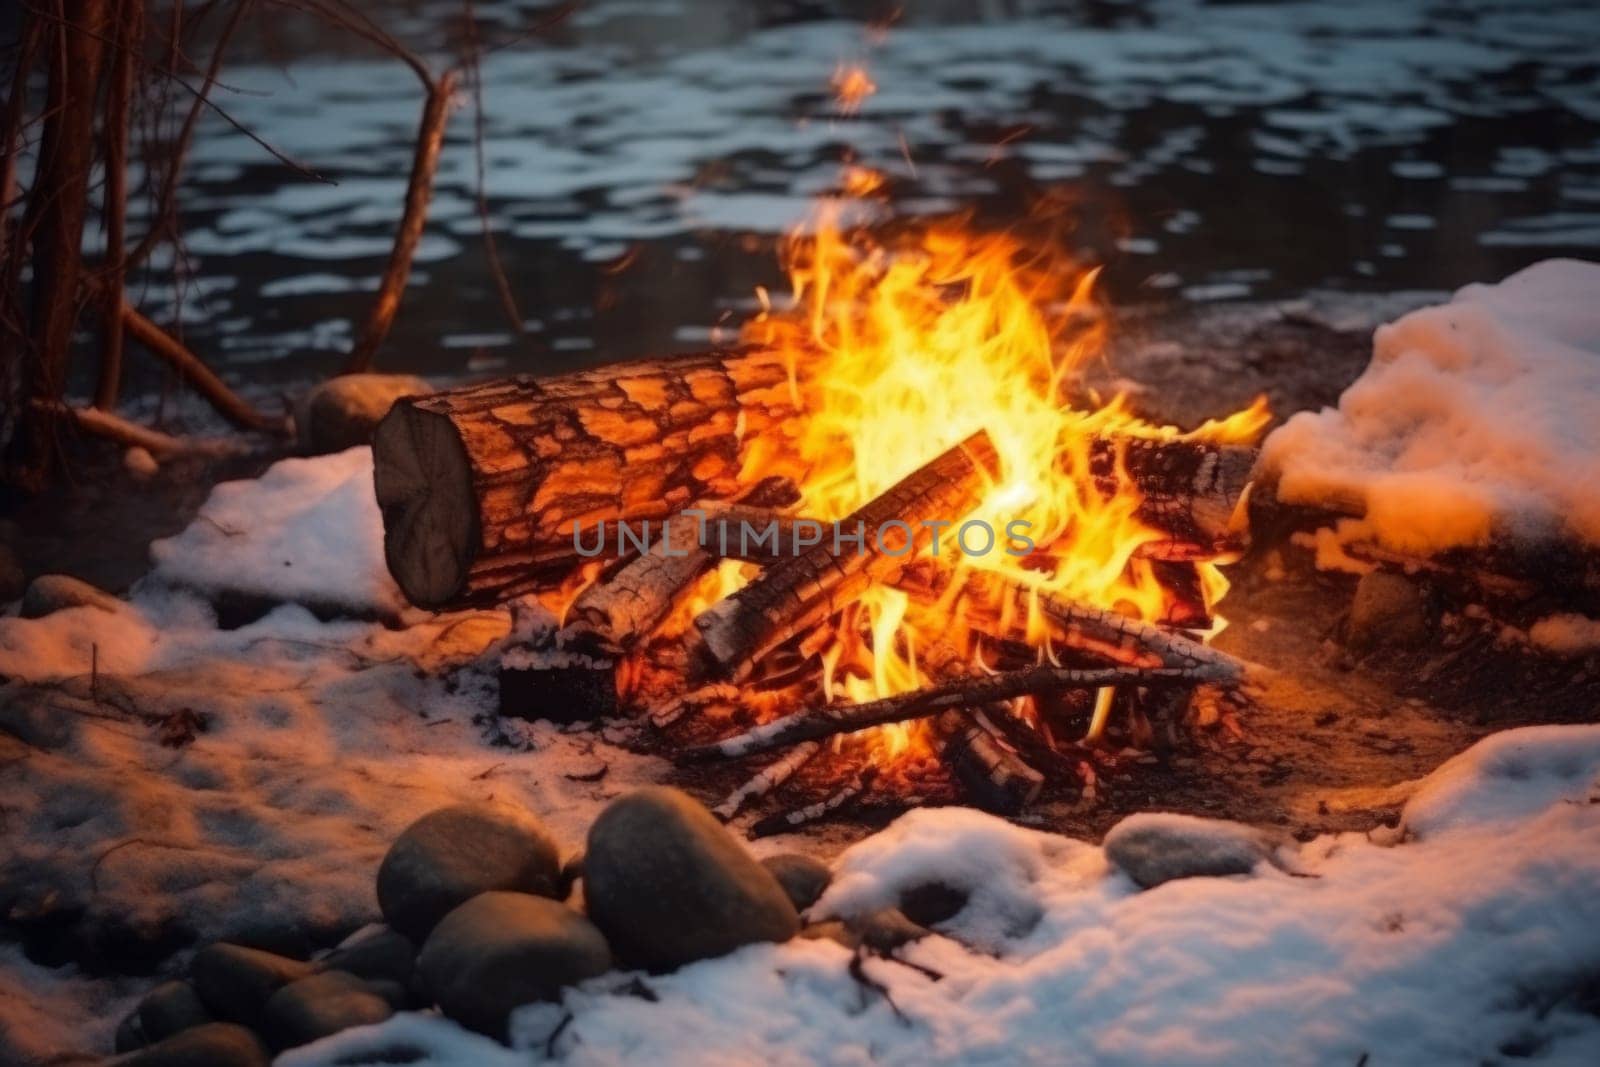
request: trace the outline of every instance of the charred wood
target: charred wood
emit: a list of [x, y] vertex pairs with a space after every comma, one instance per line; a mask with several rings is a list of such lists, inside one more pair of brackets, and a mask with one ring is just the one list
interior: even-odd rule
[[941, 714], [934, 720], [933, 731], [940, 758], [977, 807], [996, 814], [1018, 815], [1039, 796], [1044, 784], [1044, 776], [1022, 760], [1019, 754], [1007, 747], [973, 716], [953, 710]]
[[805, 742], [795, 747], [752, 777], [711, 810], [723, 822], [731, 820], [745, 805], [769, 794], [784, 784], [802, 767], [821, 751], [820, 742]]
[[757, 838], [792, 832], [805, 826], [825, 819], [859, 800], [869, 790], [880, 772], [876, 764], [868, 763], [833, 793], [824, 799], [808, 805], [761, 819], [752, 827], [751, 836]]
[[[995, 471], [996, 459], [992, 443], [982, 431], [919, 468], [836, 525], [832, 537], [799, 556], [777, 561], [747, 586], [708, 609], [695, 620], [695, 666], [700, 677], [744, 678], [755, 662], [778, 645], [836, 613], [862, 589], [898, 570], [930, 541], [923, 522], [958, 519], [976, 504], [983, 486]], [[905, 542], [888, 547], [877, 534], [893, 522], [906, 532]], [[855, 553], [839, 552], [841, 531], [861, 536]]]
[[871, 727], [932, 716], [948, 710], [974, 707], [1056, 689], [1097, 688], [1126, 684], [1153, 685], [1227, 681], [1227, 665], [1199, 663], [1187, 665], [1144, 668], [1122, 667], [1084, 669], [1043, 666], [946, 682], [864, 703], [836, 706], [826, 705], [804, 709], [723, 740], [684, 750], [683, 762], [700, 762], [721, 758], [735, 759], [811, 740], [860, 731]]

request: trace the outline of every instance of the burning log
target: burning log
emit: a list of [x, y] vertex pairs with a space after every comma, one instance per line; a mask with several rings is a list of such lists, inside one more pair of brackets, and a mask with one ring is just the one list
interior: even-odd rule
[[758, 348], [599, 368], [543, 380], [521, 377], [398, 401], [374, 436], [375, 491], [384, 516], [386, 560], [403, 593], [417, 606], [438, 610], [509, 598], [536, 587], [542, 574], [576, 562], [575, 524], [666, 518], [696, 501], [727, 501], [746, 489], [739, 476], [748, 451], [770, 436], [792, 411], [788, 370], [783, 355]]
[[776, 814], [759, 820], [751, 829], [751, 837], [757, 838], [792, 832], [806, 825], [825, 819], [841, 809], [857, 801], [869, 790], [880, 772], [876, 763], [867, 763], [836, 791], [822, 800], [790, 811]]
[[[759, 658], [788, 639], [834, 614], [858, 592], [904, 565], [905, 560], [928, 541], [922, 522], [956, 518], [973, 508], [984, 483], [993, 476], [996, 460], [992, 444], [982, 431], [925, 464], [841, 522], [831, 544], [824, 541], [800, 556], [779, 560], [741, 590], [708, 609], [695, 620], [697, 672], [700, 676], [742, 678]], [[897, 556], [885, 552], [878, 533], [892, 523], [906, 530], [908, 541]], [[856, 554], [839, 553], [839, 529], [857, 533], [862, 539]]]
[[902, 721], [929, 717], [950, 710], [983, 706], [1021, 696], [1062, 689], [1093, 689], [1124, 684], [1155, 685], [1229, 681], [1230, 671], [1225, 664], [1197, 663], [1183, 666], [1086, 668], [1042, 666], [946, 682], [860, 704], [807, 708], [714, 743], [686, 749], [680, 758], [685, 762], [701, 762], [719, 758], [735, 759], [782, 747]]
[[1148, 524], [1171, 535], [1172, 543], [1192, 545], [1202, 552], [1227, 545], [1235, 536], [1235, 514], [1251, 481], [1257, 451], [1250, 447], [1217, 445], [1193, 440], [1165, 440], [1120, 436], [1102, 436], [1091, 444], [1088, 467], [1099, 489], [1108, 495], [1116, 492], [1126, 481], [1134, 486], [1142, 498], [1136, 514]]
[[752, 525], [774, 531], [779, 547], [794, 537], [792, 520], [780, 520], [764, 509], [734, 506], [706, 519], [703, 515], [682, 515], [662, 523], [660, 536], [649, 551], [628, 562], [606, 580], [593, 583], [573, 601], [563, 626], [535, 631], [502, 654], [500, 673], [500, 713], [517, 717], [549, 717], [554, 709], [563, 722], [615, 714], [618, 709], [618, 674], [623, 656], [656, 629], [692, 582], [716, 563], [722, 550], [742, 543], [741, 534]]
[[[403, 593], [418, 607], [444, 609], [514, 598], [580, 557], [572, 541], [575, 524], [665, 519], [695, 501], [728, 501], [749, 487], [740, 481], [753, 455], [768, 459], [770, 467], [798, 463], [786, 425], [795, 412], [795, 395], [785, 355], [756, 347], [597, 368], [548, 379], [518, 377], [399, 401], [374, 436], [375, 488], [384, 519], [386, 560]], [[1206, 548], [1224, 540], [1254, 460], [1250, 449], [1107, 435], [1090, 446], [1090, 473], [1108, 493], [1125, 476], [1145, 498], [1140, 517], [1170, 534], [1173, 545]]]

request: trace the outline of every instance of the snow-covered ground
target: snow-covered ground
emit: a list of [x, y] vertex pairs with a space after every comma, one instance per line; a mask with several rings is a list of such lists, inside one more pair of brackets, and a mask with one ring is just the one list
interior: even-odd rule
[[1496, 285], [1467, 285], [1446, 304], [1417, 310], [1376, 331], [1372, 363], [1333, 408], [1298, 414], [1267, 438], [1262, 463], [1277, 475], [1279, 499], [1363, 516], [1362, 522], [1345, 524], [1342, 537], [1374, 540], [1397, 551], [1424, 554], [1511, 538], [1533, 541], [1565, 539], [1600, 545], [1600, 402], [1600, 264], [1553, 259], [1529, 267]]
[[[755, 947], [645, 981], [653, 999], [614, 975], [519, 1014], [515, 1050], [493, 1044], [433, 1015], [410, 1014], [282, 1056], [285, 1067], [371, 1062], [376, 1049], [410, 1049], [405, 1062], [446, 1067], [530, 1063], [549, 1055], [579, 1063], [778, 1063], [1417, 1063], [1489, 1061], [1516, 1052], [1544, 1064], [1600, 1061], [1600, 1020], [1593, 1015], [1600, 945], [1600, 725], [1502, 732], [1448, 764], [1415, 788], [1398, 832], [1290, 843], [1248, 876], [1185, 879], [1142, 892], [1096, 845], [1024, 828], [964, 809], [917, 810], [843, 854], [815, 916], [848, 915], [894, 901], [902, 889], [935, 880], [970, 892], [968, 908], [897, 961], [869, 958], [863, 968], [889, 999], [855, 980], [847, 951], [828, 940]], [[326, 602], [377, 615], [393, 602], [376, 548], [377, 516], [359, 485], [371, 458], [361, 451], [283, 464], [258, 481], [220, 488], [195, 525], [155, 555], [171, 561], [175, 544], [199, 548], [182, 569], [163, 561], [120, 610], [73, 607], [40, 619], [0, 618], [0, 673], [13, 682], [1, 699], [0, 761], [6, 768], [0, 895], [10, 902], [62, 901], [134, 941], [177, 925], [202, 940], [266, 921], [323, 934], [373, 918], [373, 872], [390, 839], [420, 812], [459, 799], [511, 798], [540, 814], [569, 849], [607, 800], [665, 770], [593, 733], [495, 725], [487, 677], [472, 664], [507, 626], [498, 612], [380, 621], [324, 621], [290, 603], [239, 629], [219, 630], [205, 595], [231, 591]], [[111, 1026], [146, 983], [41, 967], [10, 944], [0, 950], [0, 1056], [29, 1062], [70, 1047], [107, 1047]], [[344, 559], [345, 572], [306, 579], [316, 558]], [[1172, 832], [1205, 833], [1174, 819]]]
[[403, 1046], [414, 1051], [405, 1062], [440, 1067], [525, 1064], [553, 1056], [569, 1063], [615, 1064], [645, 1056], [659, 1064], [995, 1064], [1484, 1063], [1515, 1056], [1546, 1064], [1600, 1063], [1600, 1019], [1594, 1015], [1600, 948], [1600, 726], [1532, 728], [1496, 734], [1420, 783], [1396, 832], [1380, 840], [1353, 834], [1318, 838], [1245, 876], [1184, 879], [1142, 892], [1093, 845], [1026, 829], [965, 809], [918, 810], [844, 853], [816, 915], [847, 914], [895, 902], [901, 890], [936, 880], [971, 892], [969, 906], [935, 936], [900, 951], [907, 962], [869, 958], [864, 972], [888, 997], [854, 980], [847, 950], [827, 940], [754, 947], [644, 981], [652, 997], [615, 975], [570, 992], [562, 1004], [524, 1008], [515, 1023], [519, 1051], [508, 1051], [429, 1015], [402, 1015], [380, 1026], [347, 1032], [280, 1058], [283, 1067], [334, 1067]]
[[[73, 606], [39, 619], [0, 616], [0, 779], [0, 899], [13, 915], [85, 912], [84, 925], [112, 944], [160, 946], [179, 936], [212, 939], [252, 927], [292, 925], [316, 937], [352, 928], [376, 916], [373, 873], [395, 834], [424, 811], [460, 800], [509, 799], [539, 813], [565, 847], [576, 848], [593, 816], [610, 797], [661, 776], [660, 761], [629, 753], [596, 733], [565, 734], [550, 725], [495, 721], [492, 677], [472, 665], [508, 628], [504, 613], [406, 614], [403, 628], [357, 619], [320, 620], [303, 606], [287, 602], [239, 629], [219, 629], [209, 598], [230, 593], [332, 606], [375, 619], [392, 613], [399, 599], [382, 563], [381, 528], [371, 489], [369, 449], [340, 455], [281, 462], [260, 479], [219, 486], [190, 529], [155, 548], [157, 566], [117, 611]], [[0, 946], [0, 1064], [74, 1047], [106, 1048], [126, 998], [149, 983], [99, 982], [29, 964], [14, 945]]]

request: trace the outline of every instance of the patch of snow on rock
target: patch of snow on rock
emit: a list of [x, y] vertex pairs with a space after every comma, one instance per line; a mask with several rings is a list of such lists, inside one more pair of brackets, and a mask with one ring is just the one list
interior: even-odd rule
[[1486, 544], [1492, 535], [1538, 540], [1560, 536], [1600, 545], [1600, 501], [1591, 488], [1600, 481], [1600, 263], [1549, 259], [1493, 285], [1468, 285], [1445, 304], [1415, 311], [1376, 331], [1372, 364], [1331, 409], [1297, 414], [1268, 438], [1262, 464], [1278, 477], [1278, 494], [1285, 502], [1325, 506], [1366, 516], [1360, 533], [1399, 551], [1421, 553]]

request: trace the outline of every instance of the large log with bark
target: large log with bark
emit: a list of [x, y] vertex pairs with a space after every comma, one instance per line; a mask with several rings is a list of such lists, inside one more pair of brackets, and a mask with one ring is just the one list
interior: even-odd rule
[[599, 522], [661, 520], [696, 502], [732, 499], [749, 487], [741, 476], [747, 459], [793, 412], [788, 370], [781, 353], [743, 348], [600, 368], [547, 379], [520, 377], [399, 401], [374, 433], [375, 487], [385, 526], [385, 550], [389, 568], [410, 602], [422, 607], [439, 609], [507, 599], [532, 587], [555, 567], [569, 566], [579, 557], [573, 544], [575, 523], [594, 533]]

